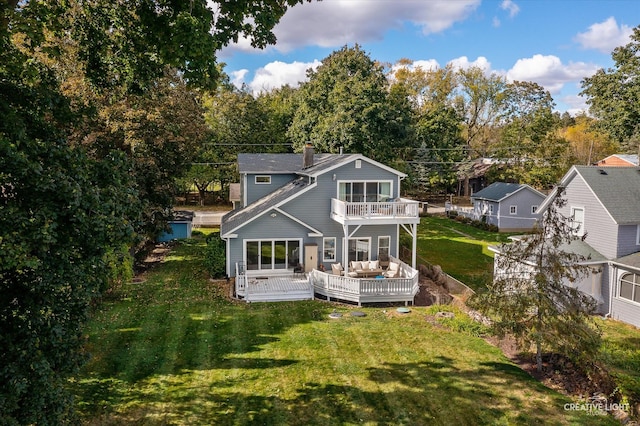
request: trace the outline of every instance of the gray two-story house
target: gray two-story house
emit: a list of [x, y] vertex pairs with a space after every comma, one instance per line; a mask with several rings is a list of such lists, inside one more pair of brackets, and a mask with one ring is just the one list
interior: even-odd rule
[[[570, 283], [591, 296], [599, 303], [599, 311], [604, 315], [640, 327], [640, 167], [619, 167], [573, 166], [563, 178], [558, 186], [565, 189], [564, 197], [567, 203], [559, 212], [572, 219], [576, 235], [584, 238], [566, 247], [589, 257], [585, 263], [591, 266], [590, 275], [578, 282]], [[542, 214], [555, 197], [557, 187], [538, 208]]]
[[[284, 277], [302, 273], [314, 285], [323, 280], [325, 294], [331, 280], [341, 280], [340, 286], [357, 284], [357, 297], [347, 294], [326, 296], [362, 302], [362, 280], [375, 282], [380, 287], [385, 281], [381, 265], [375, 262], [381, 259], [398, 259], [400, 232], [408, 232], [413, 240], [413, 265], [403, 265], [395, 279], [411, 278], [411, 291], [418, 290], [413, 288], [416, 232], [419, 219], [417, 202], [400, 198], [400, 186], [405, 174], [359, 154], [316, 154], [311, 146], [307, 146], [302, 154], [238, 154], [238, 165], [240, 180], [240, 207], [223, 216], [220, 236], [226, 241], [227, 255], [227, 275], [251, 282], [263, 277], [263, 286], [277, 282], [272, 277]], [[333, 274], [336, 269], [342, 269], [342, 273], [334, 277], [324, 276]], [[401, 300], [409, 301], [413, 299], [405, 294]], [[364, 273], [380, 269], [380, 274]], [[357, 261], [357, 268], [349, 268]]]

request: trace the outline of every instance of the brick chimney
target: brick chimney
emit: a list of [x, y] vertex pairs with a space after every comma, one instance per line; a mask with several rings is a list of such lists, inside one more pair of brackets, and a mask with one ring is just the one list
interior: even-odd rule
[[314, 162], [314, 149], [312, 145], [313, 144], [307, 143], [304, 148], [303, 151], [303, 169], [313, 166]]

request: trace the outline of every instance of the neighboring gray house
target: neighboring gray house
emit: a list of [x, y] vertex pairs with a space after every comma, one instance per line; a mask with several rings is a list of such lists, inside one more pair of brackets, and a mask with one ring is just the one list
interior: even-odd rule
[[538, 216], [537, 212], [538, 206], [545, 200], [545, 195], [529, 186], [524, 184], [496, 182], [472, 195], [470, 199], [472, 204], [472, 208], [446, 205], [446, 210], [454, 211], [463, 216], [497, 226], [500, 232], [511, 232], [528, 231], [534, 228]]
[[[576, 228], [576, 235], [584, 237], [582, 242], [576, 244], [572, 243], [571, 248], [590, 256], [588, 264], [598, 270], [580, 282], [571, 284], [576, 286], [582, 291], [594, 297], [599, 303], [599, 312], [640, 328], [640, 167], [619, 167], [573, 166], [560, 182], [559, 186], [565, 189], [566, 204], [560, 212], [568, 217], [572, 217]], [[555, 195], [557, 188], [539, 206], [539, 212], [543, 214]]]
[[496, 182], [471, 196], [474, 214], [480, 218], [486, 218], [486, 222], [497, 226], [501, 232], [509, 232], [531, 230], [535, 225], [538, 216], [537, 212], [538, 206], [545, 200], [545, 195], [525, 184]]
[[[398, 258], [399, 238], [402, 228], [413, 238], [413, 265], [404, 267], [397, 277], [411, 278], [411, 292], [414, 284], [416, 231], [419, 220], [419, 203], [399, 198], [401, 182], [405, 174], [359, 154], [315, 154], [312, 147], [307, 146], [303, 154], [238, 154], [238, 163], [240, 178], [240, 206], [222, 217], [221, 236], [227, 243], [227, 274], [232, 277], [237, 275], [265, 278], [264, 282], [275, 283], [274, 279], [267, 281], [269, 277], [304, 273], [311, 278], [311, 271], [318, 271], [314, 277], [328, 281], [320, 272], [339, 267], [344, 271], [340, 279], [350, 279], [359, 295], [357, 301], [362, 302], [363, 283], [355, 280], [355, 271], [350, 278], [346, 277], [352, 261], [373, 261], [387, 257]], [[391, 281], [372, 273], [380, 285]], [[336, 296], [326, 295], [330, 297], [349, 299], [349, 295]], [[417, 271], [415, 271], [415, 288], [417, 292]], [[339, 283], [344, 286], [350, 283]]]

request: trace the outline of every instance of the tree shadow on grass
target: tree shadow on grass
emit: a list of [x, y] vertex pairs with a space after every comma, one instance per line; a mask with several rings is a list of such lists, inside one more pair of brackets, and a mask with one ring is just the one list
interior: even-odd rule
[[[169, 386], [160, 386], [152, 392], [137, 390], [129, 393], [126, 397], [128, 408], [119, 413], [97, 412], [103, 419], [105, 424], [128, 423], [158, 424], [275, 425], [326, 425], [364, 423], [383, 425], [409, 424], [413, 425], [490, 424], [616, 424], [605, 419], [589, 416], [580, 412], [564, 412], [563, 407], [567, 401], [559, 395], [554, 395], [515, 366], [507, 363], [495, 362], [482, 363], [476, 368], [457, 368], [448, 357], [440, 357], [431, 362], [409, 363], [391, 363], [369, 369], [369, 380], [374, 384], [364, 389], [349, 384], [309, 382], [297, 390], [294, 397], [258, 394], [249, 389], [245, 392], [226, 392], [224, 383], [216, 382], [195, 386], [191, 383], [177, 382]], [[109, 388], [101, 392], [109, 395]]]

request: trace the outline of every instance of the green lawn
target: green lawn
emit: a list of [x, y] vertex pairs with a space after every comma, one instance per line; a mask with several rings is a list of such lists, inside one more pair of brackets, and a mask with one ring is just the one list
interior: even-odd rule
[[[164, 263], [146, 274], [146, 282], [127, 285], [117, 300], [107, 301], [95, 312], [88, 329], [90, 360], [80, 375], [69, 383], [85, 424], [203, 424], [230, 425], [261, 424], [286, 425], [383, 424], [442, 425], [461, 424], [616, 424], [609, 418], [590, 416], [580, 411], [564, 411], [564, 405], [572, 401], [538, 383], [512, 364], [499, 350], [477, 337], [454, 331], [424, 319], [434, 308], [413, 308], [410, 314], [398, 314], [394, 308], [359, 308], [316, 301], [259, 304], [228, 301], [223, 285], [207, 280], [201, 264], [204, 239], [200, 236], [177, 246]], [[345, 315], [336, 321], [327, 316], [335, 309]], [[348, 314], [357, 309], [367, 313], [366, 318], [353, 317]]]
[[488, 250], [488, 246], [508, 241], [508, 234], [484, 231], [447, 218], [435, 216], [422, 217], [418, 230], [417, 252], [421, 258], [434, 265], [440, 265], [445, 272], [464, 283], [476, 291], [482, 291], [486, 284], [491, 278], [493, 270], [493, 253]]

